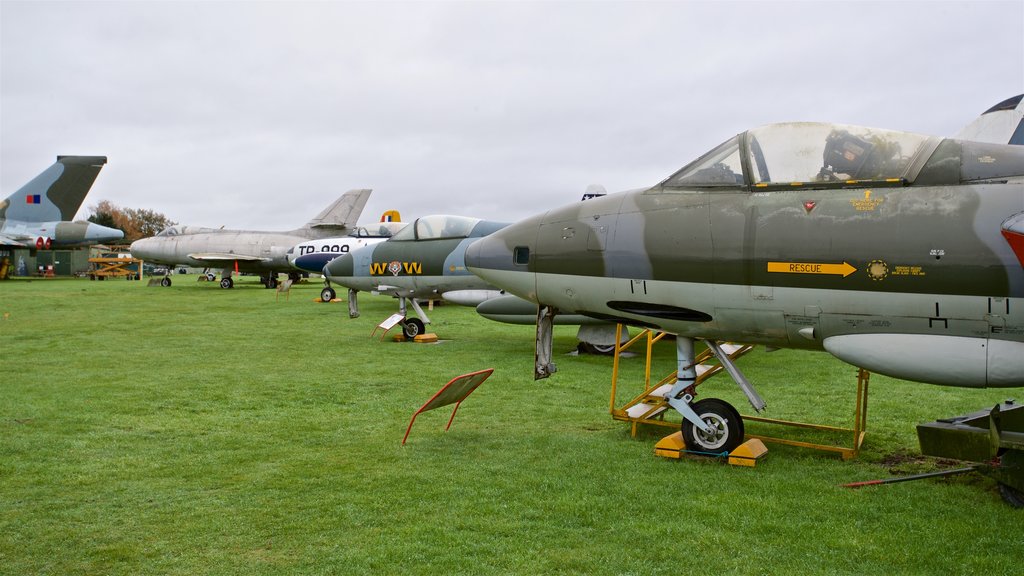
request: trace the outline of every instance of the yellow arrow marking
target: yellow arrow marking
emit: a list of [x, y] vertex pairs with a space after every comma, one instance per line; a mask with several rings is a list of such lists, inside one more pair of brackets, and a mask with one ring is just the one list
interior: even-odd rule
[[840, 275], [845, 277], [857, 271], [855, 267], [844, 261], [842, 264], [813, 263], [791, 262], [767, 262], [767, 271], [770, 273], [792, 273], [807, 274]]

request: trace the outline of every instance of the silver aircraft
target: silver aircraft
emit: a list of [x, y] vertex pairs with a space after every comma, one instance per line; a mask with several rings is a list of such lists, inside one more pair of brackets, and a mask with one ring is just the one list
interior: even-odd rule
[[0, 246], [13, 248], [48, 249], [55, 247], [77, 246], [116, 241], [124, 237], [123, 231], [84, 221], [72, 221], [107, 159], [103, 156], [58, 156], [55, 163], [0, 203]]
[[[303, 226], [289, 231], [230, 230], [187, 226], [171, 226], [153, 237], [134, 241], [131, 246], [131, 253], [135, 258], [170, 266], [181, 265], [222, 269], [221, 288], [233, 288], [232, 272], [252, 272], [261, 274], [261, 280], [268, 289], [277, 287], [277, 273], [287, 273], [294, 281], [301, 275], [288, 262], [287, 251], [302, 242], [315, 239], [341, 236], [353, 229], [371, 192], [371, 189], [357, 189], [346, 192]], [[160, 281], [165, 286], [172, 285], [169, 274]]]

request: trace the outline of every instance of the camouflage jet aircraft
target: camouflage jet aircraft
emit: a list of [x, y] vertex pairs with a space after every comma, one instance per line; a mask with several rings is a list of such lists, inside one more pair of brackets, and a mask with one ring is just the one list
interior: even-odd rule
[[[850, 364], [900, 379], [962, 387], [1024, 387], [1024, 147], [950, 139], [886, 130], [817, 123], [786, 123], [749, 130], [726, 141], [653, 187], [619, 193], [550, 210], [507, 227], [467, 247], [467, 267], [488, 282], [538, 304], [538, 342], [549, 331], [553, 314], [578, 314], [677, 334], [678, 380], [665, 398], [683, 416], [682, 429], [687, 446], [710, 452], [730, 450], [743, 440], [742, 422], [735, 408], [716, 398], [695, 402], [694, 342], [700, 338], [714, 350], [720, 340], [825, 351]], [[733, 376], [757, 411], [764, 408], [764, 402], [738, 371]], [[550, 351], [538, 357], [534, 377], [547, 376]], [[1024, 500], [1024, 476], [1015, 487]]]
[[55, 163], [0, 203], [0, 247], [26, 247], [32, 250], [56, 247], [77, 246], [115, 241], [124, 238], [123, 231], [84, 221], [71, 221], [74, 217], [107, 159], [102, 156], [58, 156]]
[[[411, 224], [408, 232], [401, 232], [385, 242], [353, 250], [331, 261], [324, 270], [327, 279], [349, 288], [350, 317], [358, 317], [357, 292], [361, 290], [393, 295], [400, 299], [400, 310], [405, 319], [402, 324], [405, 335], [410, 339], [423, 332], [430, 319], [415, 300], [440, 297], [454, 304], [475, 307], [480, 315], [491, 320], [514, 324], [534, 324], [536, 305], [516, 296], [506, 294], [467, 271], [464, 262], [465, 249], [472, 241], [507, 225], [459, 216], [440, 215], [426, 217]], [[562, 314], [555, 319], [556, 324], [578, 326], [579, 351], [607, 353], [614, 349], [615, 324], [580, 315]], [[411, 318], [406, 315], [407, 300], [420, 318]]]
[[[346, 192], [302, 227], [291, 231], [274, 232], [246, 230], [230, 230], [184, 226], [171, 226], [153, 237], [134, 241], [131, 246], [131, 253], [135, 258], [171, 266], [183, 264], [190, 266], [219, 268], [223, 270], [220, 287], [233, 288], [232, 271], [261, 273], [261, 280], [267, 288], [276, 288], [278, 272], [288, 273], [294, 281], [300, 274], [288, 263], [287, 251], [304, 241], [342, 235], [354, 226], [371, 192], [368, 188]], [[166, 275], [161, 282], [163, 286], [171, 286], [171, 277]]]
[[468, 271], [463, 262], [466, 247], [474, 241], [503, 227], [507, 224], [460, 216], [437, 215], [421, 217], [407, 225], [385, 242], [357, 249], [333, 259], [323, 269], [327, 280], [349, 288], [350, 317], [358, 317], [357, 292], [361, 290], [389, 294], [399, 298], [401, 311], [405, 316], [407, 300], [421, 318], [406, 318], [403, 322], [403, 332], [410, 339], [423, 332], [429, 319], [416, 300], [439, 297], [464, 305], [473, 305], [499, 294], [498, 290]]

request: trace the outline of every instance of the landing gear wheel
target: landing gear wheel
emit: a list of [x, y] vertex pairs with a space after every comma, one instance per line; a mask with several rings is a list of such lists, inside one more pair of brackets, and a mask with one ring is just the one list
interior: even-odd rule
[[326, 287], [322, 289], [320, 297], [323, 302], [330, 302], [336, 298], [336, 293], [334, 289], [330, 287]]
[[1024, 508], [1024, 492], [1017, 489], [1006, 484], [1000, 483], [998, 485], [1000, 494], [1004, 501], [1014, 508]]
[[233, 280], [230, 278], [225, 278], [220, 281], [220, 287], [224, 289], [229, 289], [233, 288]]
[[702, 452], [720, 453], [725, 452], [730, 452], [743, 442], [744, 434], [743, 422], [735, 408], [723, 400], [713, 398], [709, 398], [694, 403], [690, 406], [704, 422], [712, 427], [710, 435], [698, 429], [690, 422], [684, 419], [681, 428], [682, 433], [687, 449]]
[[268, 278], [266, 283], [265, 286], [269, 289], [276, 289], [278, 286], [278, 279], [273, 276]]
[[212, 282], [216, 280], [216, 275], [211, 272], [207, 273], [206, 274], [207, 281], [208, 281]]
[[165, 277], [160, 282], [161, 286], [165, 287], [169, 287], [173, 284], [172, 283], [171, 279], [169, 277]]
[[615, 344], [607, 345], [601, 345], [588, 342], [580, 341], [577, 346], [577, 353], [600, 355], [609, 355], [613, 354], [615, 348]]
[[404, 336], [409, 340], [413, 340], [417, 336], [423, 334], [425, 331], [425, 325], [419, 318], [408, 318], [402, 323]]

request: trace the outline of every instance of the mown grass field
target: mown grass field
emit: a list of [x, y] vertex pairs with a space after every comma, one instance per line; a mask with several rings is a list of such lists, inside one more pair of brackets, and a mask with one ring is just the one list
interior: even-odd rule
[[[631, 437], [627, 426], [608, 417], [611, 358], [564, 355], [575, 347], [575, 328], [556, 329], [556, 376], [532, 381], [533, 329], [483, 321], [470, 308], [440, 307], [431, 316], [441, 344], [396, 343], [369, 337], [376, 324], [396, 309], [393, 299], [361, 296], [362, 317], [349, 320], [345, 303], [315, 304], [319, 283], [296, 285], [287, 301], [245, 276], [230, 291], [179, 276], [167, 290], [127, 281], [12, 280], [0, 286], [0, 574], [564, 574], [1020, 574], [1024, 563], [1024, 513], [1002, 503], [991, 480], [973, 475], [852, 490], [839, 484], [946, 466], [919, 457], [914, 424], [972, 411], [1021, 394], [1019, 390], [961, 390], [872, 377], [868, 434], [861, 457], [848, 463], [828, 454], [772, 445], [767, 459], [751, 470], [708, 460], [668, 460], [652, 456], [661, 429]], [[757, 349], [738, 363], [769, 403], [769, 416], [850, 425], [856, 371], [825, 354]], [[413, 411], [454, 375], [492, 367], [496, 373], [463, 404], [449, 433], [443, 431], [450, 409], [420, 415], [405, 448], [399, 445]], [[751, 409], [732, 383], [722, 376], [702, 387], [702, 396], [724, 397], [746, 413]], [[674, 368], [673, 346], [668, 342], [658, 355], [658, 375]], [[626, 375], [640, 375], [642, 357], [624, 360]]]

